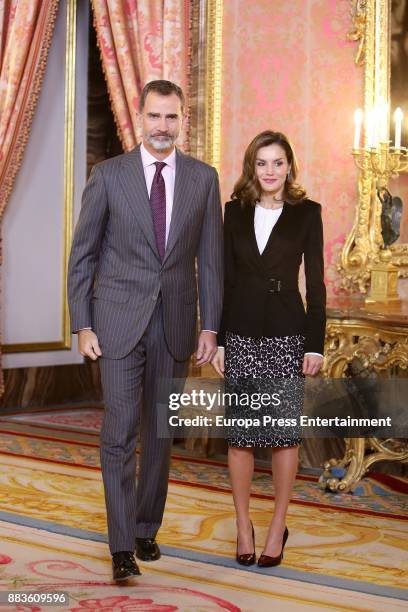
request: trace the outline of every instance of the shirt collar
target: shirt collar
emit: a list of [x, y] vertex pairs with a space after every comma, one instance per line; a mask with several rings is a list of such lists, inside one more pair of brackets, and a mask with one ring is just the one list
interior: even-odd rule
[[[140, 149], [143, 168], [152, 165], [158, 161], [144, 146], [142, 142], [140, 148]], [[172, 152], [162, 161], [175, 170], [176, 164], [176, 149], [174, 148]]]

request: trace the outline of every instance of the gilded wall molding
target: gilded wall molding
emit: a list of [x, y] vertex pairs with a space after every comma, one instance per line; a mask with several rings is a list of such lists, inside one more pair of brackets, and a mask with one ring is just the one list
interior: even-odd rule
[[2, 351], [9, 354], [16, 353], [67, 350], [71, 349], [71, 335], [66, 283], [68, 262], [72, 238], [73, 228], [74, 180], [74, 132], [75, 110], [75, 71], [77, 0], [67, 0], [65, 64], [65, 109], [64, 132], [64, 227], [62, 293], [62, 320], [61, 331], [62, 339], [54, 341], [10, 344], [3, 345]]
[[355, 60], [356, 65], [362, 65], [365, 60], [365, 47], [366, 41], [365, 37], [367, 13], [366, 8], [366, 4], [367, 0], [352, 0], [352, 6], [351, 13], [353, 26], [348, 35], [348, 39], [354, 41], [359, 41], [359, 45]]
[[189, 99], [190, 154], [197, 158], [214, 166], [220, 171], [221, 149], [222, 57], [223, 0], [190, 0], [190, 7], [191, 63]]
[[206, 102], [205, 121], [206, 128], [204, 153], [205, 161], [215, 167], [219, 173], [220, 169], [221, 157], [221, 115], [222, 93], [222, 40], [223, 18], [223, 0], [206, 0], [206, 71], [205, 98]]
[[364, 322], [352, 319], [346, 321], [338, 321], [334, 319], [329, 319], [326, 329], [325, 357], [323, 375], [329, 378], [341, 378], [345, 376], [345, 370], [356, 358], [360, 360], [364, 369], [370, 369], [374, 368], [378, 371], [389, 371], [396, 366], [408, 371], [408, 344], [407, 327], [386, 327], [383, 322]]
[[[356, 55], [355, 62], [363, 72], [364, 91], [363, 96], [363, 106], [364, 116], [367, 117], [371, 109], [382, 102], [390, 102], [390, 20], [391, 2], [383, 0], [352, 0], [351, 12], [353, 25], [348, 35], [350, 40], [359, 41], [359, 47]], [[356, 205], [354, 222], [351, 230], [346, 239], [340, 258], [338, 269], [342, 277], [341, 285], [346, 291], [366, 293], [369, 283], [373, 266], [379, 263], [379, 253], [383, 245], [380, 220], [381, 206], [376, 194], [376, 178], [367, 164], [359, 171], [358, 184], [358, 200]], [[408, 245], [398, 243], [391, 246], [392, 262], [398, 268], [399, 277], [408, 277]], [[368, 140], [367, 121], [364, 127], [364, 147]]]
[[[407, 326], [390, 324], [386, 320], [380, 321], [354, 318], [340, 319], [329, 317], [326, 329], [324, 366], [322, 372], [323, 377], [337, 379], [345, 378], [350, 375], [347, 371], [350, 366], [354, 368], [354, 375], [358, 375], [357, 368], [380, 377], [387, 375], [398, 376], [399, 370], [405, 378], [408, 367], [408, 345]], [[330, 459], [324, 463], [324, 471], [320, 478], [321, 485], [334, 492], [347, 492], [353, 489], [373, 464], [379, 461], [397, 461], [405, 463], [408, 461], [408, 444], [406, 440], [399, 439], [363, 438], [345, 438], [345, 453], [341, 459]]]
[[68, 303], [67, 284], [68, 263], [73, 235], [74, 180], [75, 99], [76, 53], [76, 33], [77, 0], [68, 0], [67, 6], [66, 49], [65, 88], [65, 138], [64, 161], [64, 244], [63, 271], [63, 310], [62, 314], [63, 322], [63, 349], [70, 349], [72, 340]]

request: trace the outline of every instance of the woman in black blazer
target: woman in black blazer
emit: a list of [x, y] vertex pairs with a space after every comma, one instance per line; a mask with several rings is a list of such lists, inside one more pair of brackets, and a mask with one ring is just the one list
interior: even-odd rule
[[[226, 203], [224, 223], [225, 251], [225, 291], [222, 321], [218, 341], [219, 348], [212, 362], [215, 369], [231, 385], [233, 381], [290, 379], [279, 415], [299, 421], [304, 395], [299, 391], [305, 375], [315, 376], [321, 368], [325, 329], [325, 306], [326, 294], [324, 282], [323, 235], [320, 204], [306, 198], [305, 190], [296, 183], [297, 165], [293, 150], [287, 138], [281, 133], [266, 130], [254, 138], [245, 152], [242, 174], [235, 186], [231, 202]], [[228, 456], [232, 489], [237, 517], [237, 561], [245, 566], [255, 563], [255, 544], [253, 527], [249, 517], [250, 489], [254, 466], [253, 447], [271, 447], [275, 503], [274, 511], [263, 553], [258, 560], [258, 566], [268, 567], [280, 564], [287, 538], [286, 515], [298, 466], [299, 427], [230, 429], [228, 440], [229, 447]], [[306, 282], [306, 312], [298, 288], [298, 276], [303, 256]], [[226, 414], [242, 414], [242, 407], [236, 407]]]

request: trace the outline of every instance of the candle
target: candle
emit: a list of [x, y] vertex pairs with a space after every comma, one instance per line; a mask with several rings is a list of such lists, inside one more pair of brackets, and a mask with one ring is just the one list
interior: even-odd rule
[[402, 124], [403, 114], [402, 109], [398, 107], [395, 111], [394, 113], [395, 129], [395, 148], [400, 150], [401, 146], [401, 136]]
[[367, 121], [368, 145], [368, 147], [371, 148], [375, 147], [376, 137], [376, 112], [374, 108], [373, 108], [369, 111]]
[[379, 111], [379, 118], [380, 126], [379, 124], [380, 137], [380, 141], [384, 143], [388, 143], [388, 105], [386, 102], [382, 102]]
[[376, 147], [381, 140], [381, 119], [382, 115], [380, 106], [375, 106], [373, 111], [374, 133], [374, 139], [373, 146]]
[[360, 137], [363, 114], [361, 109], [357, 109], [354, 114], [355, 131], [354, 132], [354, 142], [353, 147], [354, 149], [358, 149], [360, 145]]

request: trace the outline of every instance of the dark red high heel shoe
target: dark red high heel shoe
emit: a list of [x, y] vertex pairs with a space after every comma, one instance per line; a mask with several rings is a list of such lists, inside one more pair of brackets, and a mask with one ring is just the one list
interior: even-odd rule
[[259, 557], [258, 562], [258, 567], [271, 567], [276, 566], [280, 564], [283, 558], [283, 552], [289, 533], [286, 526], [283, 536], [282, 546], [281, 553], [274, 557], [263, 554]]
[[238, 554], [238, 536], [237, 538], [237, 542], [236, 561], [241, 565], [248, 566], [252, 565], [256, 562], [255, 543], [254, 528], [251, 520], [252, 534], [254, 552], [252, 553]]

